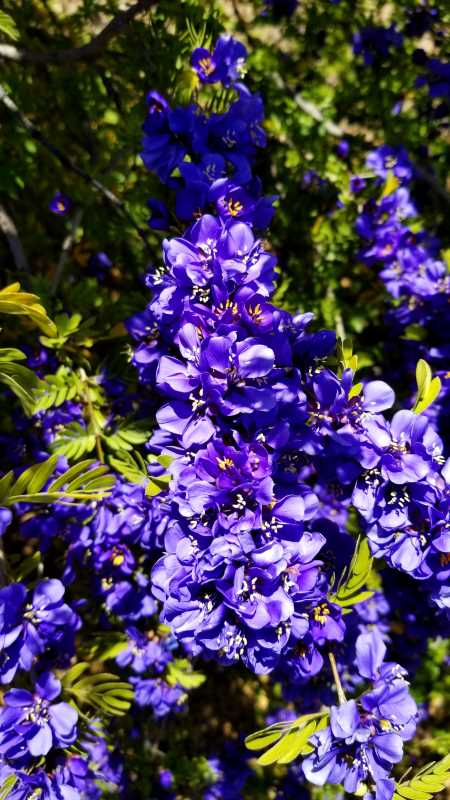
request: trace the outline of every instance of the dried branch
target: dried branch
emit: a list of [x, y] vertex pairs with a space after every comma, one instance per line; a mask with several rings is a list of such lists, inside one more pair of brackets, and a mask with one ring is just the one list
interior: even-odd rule
[[29, 265], [22, 245], [18, 233], [15, 223], [6, 210], [4, 206], [0, 205], [0, 230], [4, 235], [7, 240], [8, 244], [16, 266], [17, 270], [21, 271], [30, 272]]
[[80, 47], [46, 51], [31, 51], [4, 44], [0, 44], [0, 58], [26, 63], [63, 64], [81, 60], [85, 61], [94, 60], [100, 56], [110, 41], [138, 15], [156, 4], [157, 0], [139, 0], [135, 4], [120, 13], [110, 21], [100, 33], [95, 36], [86, 44]]

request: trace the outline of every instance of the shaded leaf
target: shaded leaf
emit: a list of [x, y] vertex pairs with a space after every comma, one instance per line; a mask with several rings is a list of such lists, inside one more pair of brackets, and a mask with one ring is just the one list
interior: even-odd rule
[[6, 14], [4, 11], [0, 11], [0, 32], [3, 33], [11, 39], [15, 41], [19, 40], [19, 32], [15, 22], [10, 15]]

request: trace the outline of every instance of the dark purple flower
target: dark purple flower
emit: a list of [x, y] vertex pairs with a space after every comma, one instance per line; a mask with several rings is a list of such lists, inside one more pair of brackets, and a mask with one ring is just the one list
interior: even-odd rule
[[70, 211], [72, 207], [72, 202], [71, 198], [64, 194], [60, 192], [56, 192], [49, 204], [49, 209], [54, 213], [62, 216], [67, 215]]
[[48, 579], [39, 583], [34, 590], [32, 595], [28, 596], [25, 588], [21, 583], [12, 584], [0, 590], [1, 679], [3, 683], [9, 682], [12, 678], [19, 666], [26, 670], [30, 670], [37, 658], [49, 648], [60, 649], [69, 657], [74, 645], [74, 634], [81, 624], [78, 615], [63, 601], [64, 587], [60, 580]]
[[239, 77], [246, 59], [247, 53], [245, 47], [238, 41], [227, 35], [222, 35], [219, 38], [212, 52], [204, 48], [198, 48], [192, 53], [191, 64], [203, 82], [208, 83], [214, 83], [221, 82], [226, 86], [236, 81]]
[[148, 223], [151, 228], [155, 230], [166, 230], [169, 226], [169, 211], [165, 203], [156, 199], [150, 199], [148, 203], [151, 213]]

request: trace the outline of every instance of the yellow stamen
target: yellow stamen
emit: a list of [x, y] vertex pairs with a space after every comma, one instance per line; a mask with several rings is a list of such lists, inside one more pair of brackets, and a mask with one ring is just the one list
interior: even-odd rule
[[327, 620], [327, 618], [330, 614], [330, 610], [325, 603], [323, 603], [313, 609], [313, 615], [314, 621], [319, 623], [320, 625], [324, 625]]
[[229, 199], [227, 205], [228, 212], [229, 212], [231, 216], [236, 216], [242, 211], [244, 207], [242, 203], [239, 201], [231, 199]]
[[262, 309], [260, 304], [258, 303], [253, 307], [249, 307], [249, 313], [254, 323], [259, 324], [263, 319], [263, 314]]
[[217, 458], [217, 463], [220, 469], [224, 471], [233, 467], [233, 462], [231, 458], [227, 457], [223, 459]]
[[204, 57], [206, 58], [202, 58], [199, 62], [199, 65], [205, 74], [208, 75], [212, 74], [214, 72], [215, 66], [212, 62], [211, 58], [209, 57]]

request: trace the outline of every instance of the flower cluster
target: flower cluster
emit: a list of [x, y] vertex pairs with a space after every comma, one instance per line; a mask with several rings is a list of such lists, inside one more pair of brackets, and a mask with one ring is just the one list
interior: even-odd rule
[[397, 29], [395, 23], [389, 27], [377, 26], [370, 25], [363, 28], [354, 34], [353, 39], [353, 50], [356, 55], [362, 55], [366, 66], [372, 66], [378, 62], [387, 58], [392, 48], [400, 48], [403, 43], [403, 36]]
[[[369, 155], [367, 163], [381, 183], [391, 174], [396, 182], [393, 190], [384, 193], [379, 201], [368, 200], [358, 218], [355, 227], [365, 243], [358, 256], [369, 266], [381, 266], [380, 276], [394, 301], [386, 319], [396, 339], [401, 335], [406, 337], [404, 366], [407, 382], [417, 360], [421, 355], [437, 368], [443, 387], [439, 400], [431, 414], [418, 416], [399, 411], [389, 427], [383, 423], [370, 433], [371, 440], [396, 442], [403, 473], [396, 477], [379, 462], [369, 467], [376, 470], [358, 483], [353, 496], [354, 503], [368, 524], [368, 534], [376, 554], [386, 557], [393, 566], [401, 568], [422, 580], [433, 578], [433, 595], [439, 607], [448, 605], [445, 586], [449, 575], [449, 477], [442, 441], [426, 417], [437, 418], [438, 429], [445, 435], [449, 394], [445, 364], [449, 351], [445, 333], [450, 291], [447, 266], [439, 256], [439, 242], [412, 224], [417, 212], [408, 189], [414, 172], [405, 150], [383, 146]], [[424, 332], [420, 340], [408, 339], [408, 332], [414, 330], [414, 326]]]
[[321, 785], [327, 782], [333, 784], [342, 784], [347, 792], [356, 793], [362, 785], [376, 785], [376, 797], [390, 800], [394, 789], [394, 782], [390, 776], [393, 766], [401, 760], [403, 753], [403, 742], [414, 736], [417, 707], [409, 692], [402, 668], [392, 663], [384, 663], [386, 648], [379, 634], [375, 632], [362, 635], [357, 640], [357, 666], [361, 676], [372, 682], [370, 690], [365, 692], [356, 700], [350, 700], [331, 707], [329, 725], [313, 735], [310, 740], [314, 750], [303, 762], [303, 770], [306, 777], [312, 784]]
[[[167, 680], [167, 667], [177, 656], [177, 642], [155, 621], [156, 603], [152, 595], [149, 576], [167, 522], [164, 504], [156, 498], [152, 504], [145, 494], [145, 484], [133, 484], [119, 478], [111, 494], [98, 503], [85, 503], [78, 506], [56, 503], [37, 512], [23, 503], [20, 533], [25, 541], [36, 542], [47, 562], [55, 552], [64, 552], [63, 563], [54, 569], [59, 576], [39, 579], [29, 589], [25, 580], [8, 583], [0, 589], [0, 680], [4, 687], [4, 705], [0, 715], [0, 764], [3, 780], [13, 773], [17, 779], [12, 797], [21, 800], [35, 791], [50, 799], [62, 796], [77, 800], [82, 797], [101, 798], [98, 780], [122, 790], [123, 782], [121, 759], [113, 767], [112, 754], [99, 736], [98, 725], [87, 731], [57, 677], [70, 667], [78, 655], [77, 634], [95, 621], [96, 636], [114, 631], [117, 668], [134, 689], [135, 715], [141, 708], [150, 709], [155, 719], [183, 710], [187, 694], [176, 682]], [[21, 415], [17, 417], [18, 436], [13, 440], [6, 436], [3, 441], [11, 463], [20, 471], [27, 451], [42, 460], [48, 457], [48, 452], [61, 426], [76, 422], [85, 425], [80, 404], [66, 400], [59, 407], [36, 413], [34, 429]], [[111, 399], [113, 406], [128, 402], [116, 385]], [[64, 751], [74, 742], [84, 753], [83, 757], [67, 756]], [[4, 509], [2, 520], [6, 531], [12, 519], [11, 511]], [[57, 464], [57, 473], [67, 468], [67, 462], [62, 457]]]
[[[164, 265], [146, 277], [154, 296], [146, 310], [127, 324], [139, 343], [134, 356], [143, 383], [156, 387], [166, 401], [157, 413], [158, 427], [149, 444], [151, 451], [172, 456], [170, 488], [165, 500], [170, 509], [164, 540], [165, 552], [152, 570], [153, 593], [163, 604], [163, 619], [191, 652], [209, 655], [228, 665], [238, 660], [257, 673], [272, 671], [282, 661], [303, 681], [322, 671], [324, 649], [344, 641], [348, 624], [331, 596], [330, 578], [352, 553], [352, 540], [346, 530], [347, 506], [352, 503], [373, 526], [367, 526], [373, 552], [388, 556], [392, 547], [401, 554], [390, 561], [394, 566], [409, 569], [408, 552], [417, 545], [410, 535], [411, 520], [393, 515], [388, 542], [381, 546], [380, 503], [369, 505], [375, 489], [389, 500], [396, 490], [402, 498], [415, 483], [446, 488], [440, 439], [426, 422], [409, 411], [398, 412], [389, 423], [381, 413], [394, 405], [394, 391], [381, 380], [354, 387], [352, 369], [346, 368], [338, 375], [326, 362], [336, 343], [332, 332], [309, 333], [311, 314], [293, 316], [270, 303], [275, 277], [275, 259], [255, 233], [265, 224], [256, 206], [247, 205], [245, 219], [225, 213], [219, 204], [215, 214], [203, 213], [206, 194], [202, 196], [198, 219], [190, 224], [183, 235], [163, 242]], [[205, 157], [196, 132], [190, 149], [179, 153], [176, 165], [185, 182], [196, 180], [198, 165]], [[418, 535], [422, 570], [434, 560], [441, 544], [432, 527], [422, 516]], [[170, 110], [164, 99], [163, 110], [146, 118], [145, 142], [186, 111]], [[148, 165], [180, 196], [186, 189], [155, 161]], [[227, 169], [235, 170], [238, 145], [247, 159], [246, 139], [234, 139]], [[206, 130], [217, 124], [217, 115], [202, 123]], [[212, 149], [207, 158], [225, 157]], [[334, 507], [334, 524], [325, 518]], [[209, 139], [209, 147], [219, 146], [216, 139]], [[245, 114], [240, 129], [248, 128]], [[230, 105], [236, 114], [239, 100]]]
[[[147, 96], [148, 114], [143, 127], [144, 132], [142, 158], [146, 167], [155, 172], [163, 183], [176, 193], [175, 211], [178, 218], [187, 222], [197, 218], [208, 208], [214, 209], [221, 221], [248, 221], [260, 228], [267, 227], [273, 215], [273, 198], [262, 197], [260, 180], [251, 174], [256, 148], [265, 147], [266, 136], [262, 126], [263, 108], [261, 97], [251, 93], [239, 79], [243, 70], [246, 54], [244, 46], [228, 36], [221, 36], [212, 53], [204, 48], [197, 48], [192, 55], [192, 65], [200, 80], [207, 84], [222, 83], [225, 87], [234, 86], [238, 97], [225, 112], [208, 115], [198, 107], [193, 105], [172, 109], [166, 99], [153, 90]], [[152, 212], [150, 223], [151, 227], [166, 229], [169, 224], [169, 211], [163, 202], [152, 199], [149, 204]], [[179, 178], [172, 174], [179, 171]]]

